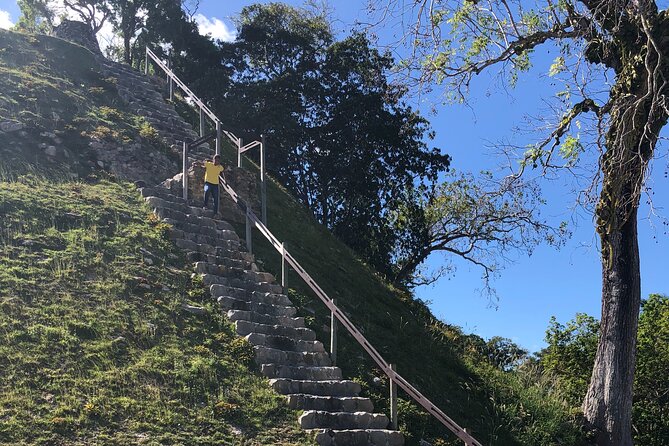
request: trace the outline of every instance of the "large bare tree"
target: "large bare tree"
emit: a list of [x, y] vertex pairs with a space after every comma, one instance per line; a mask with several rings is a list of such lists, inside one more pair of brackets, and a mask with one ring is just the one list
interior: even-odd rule
[[[650, 162], [657, 157], [656, 148], [662, 128], [666, 125], [669, 112], [667, 79], [669, 75], [669, 13], [648, 0], [469, 0], [389, 0], [382, 8], [371, 6], [382, 22], [402, 23], [403, 39], [413, 55], [407, 59], [408, 72], [423, 86], [441, 84], [452, 100], [466, 99], [470, 85], [476, 75], [497, 68], [505, 81], [513, 84], [518, 73], [528, 69], [541, 48], [547, 48], [559, 54], [550, 68], [550, 74], [557, 77], [565, 73], [569, 82], [556, 103], [563, 106], [553, 124], [536, 143], [522, 152], [518, 178], [534, 168], [543, 173], [556, 169], [586, 168], [583, 160], [594, 159], [587, 173], [589, 181], [584, 191], [591, 195], [601, 247], [602, 281], [602, 315], [599, 342], [589, 387], [582, 406], [585, 419], [597, 432], [597, 443], [603, 446], [628, 446], [632, 444], [631, 411], [636, 342], [640, 301], [640, 279], [637, 225], [637, 214]], [[576, 127], [589, 122], [594, 133], [590, 140], [578, 137]]]

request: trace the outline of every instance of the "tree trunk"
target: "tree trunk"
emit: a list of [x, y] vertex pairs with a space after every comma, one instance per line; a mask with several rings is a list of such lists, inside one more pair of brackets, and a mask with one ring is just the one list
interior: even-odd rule
[[132, 36], [128, 30], [124, 28], [123, 33], [124, 55], [124, 60], [126, 64], [131, 65], [132, 61], [131, 52], [131, 38]]
[[636, 354], [636, 338], [640, 305], [640, 273], [637, 230], [636, 202], [627, 220], [619, 229], [600, 232], [602, 247], [602, 314], [598, 347], [589, 388], [583, 404], [583, 410], [586, 420], [598, 430], [597, 441], [598, 446], [632, 446], [631, 420], [633, 383]]

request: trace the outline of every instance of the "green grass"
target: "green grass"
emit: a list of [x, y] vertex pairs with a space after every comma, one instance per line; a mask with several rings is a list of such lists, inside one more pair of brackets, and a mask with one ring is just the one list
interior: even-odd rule
[[[252, 348], [242, 339], [235, 336], [231, 325], [205, 296], [200, 284], [191, 282], [190, 267], [166, 236], [166, 226], [158, 221], [143, 204], [133, 186], [104, 181], [93, 184], [52, 181], [31, 177], [0, 185], [0, 287], [0, 444], [264, 444], [309, 444], [308, 437], [297, 429], [297, 414], [287, 409], [283, 399], [271, 391], [265, 379], [252, 368]], [[205, 315], [194, 315], [182, 309], [183, 302], [206, 307]]]

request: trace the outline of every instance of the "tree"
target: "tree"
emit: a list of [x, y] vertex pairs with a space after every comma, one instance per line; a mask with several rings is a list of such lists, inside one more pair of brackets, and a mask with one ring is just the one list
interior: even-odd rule
[[[634, 386], [633, 413], [633, 437], [636, 444], [655, 446], [663, 446], [669, 436], [669, 378], [666, 372], [669, 368], [669, 297], [652, 293], [647, 300], [642, 301], [637, 340], [637, 365]], [[540, 352], [539, 356], [544, 372], [557, 377], [559, 381], [558, 389], [564, 393], [569, 403], [576, 407], [580, 404], [587, 391], [591, 373], [588, 372], [592, 367], [597, 349], [599, 326], [599, 321], [592, 317], [584, 314], [577, 314], [575, 319], [563, 325], [552, 318], [546, 334], [547, 347]]]
[[[558, 246], [567, 234], [565, 227], [555, 229], [540, 220], [539, 206], [544, 203], [537, 187], [529, 184], [521, 184], [517, 181], [496, 182], [489, 172], [482, 172], [479, 179], [470, 174], [450, 175], [438, 185], [432, 196], [423, 198], [420, 206], [422, 228], [407, 230], [407, 235], [400, 238], [396, 251], [396, 269], [394, 283], [416, 285], [434, 282], [444, 272], [453, 270], [450, 264], [435, 273], [425, 273], [422, 264], [433, 253], [441, 252], [461, 258], [481, 268], [486, 291], [493, 292], [489, 282], [510, 258], [510, 252], [523, 252], [531, 254], [533, 248], [543, 240]], [[404, 218], [400, 215], [396, 222], [399, 227], [405, 224], [416, 225], [416, 218]], [[416, 200], [407, 199], [406, 204], [411, 207]], [[411, 234], [420, 234], [420, 240], [414, 240]], [[416, 212], [410, 208], [404, 212]]]
[[[599, 191], [595, 210], [597, 231], [601, 245], [602, 279], [602, 317], [598, 347], [588, 391], [583, 402], [584, 419], [598, 431], [598, 445], [629, 446], [632, 441], [631, 418], [633, 381], [640, 298], [639, 258], [637, 234], [637, 212], [648, 166], [654, 156], [659, 133], [669, 117], [666, 75], [669, 65], [669, 18], [666, 10], [660, 11], [654, 1], [588, 0], [537, 1], [535, 9], [527, 2], [500, 0], [454, 2], [416, 0], [407, 3], [394, 1], [384, 15], [389, 18], [396, 11], [412, 17], [413, 26], [406, 34], [414, 59], [407, 62], [420, 81], [446, 83], [454, 99], [465, 98], [474, 76], [497, 66], [509, 76], [504, 79], [513, 84], [519, 72], [529, 69], [532, 56], [543, 44], [561, 52], [551, 68], [551, 74], [570, 71], [571, 88], [561, 95], [563, 110], [549, 135], [525, 152], [518, 177], [527, 169], [534, 167], [544, 172], [562, 168], [573, 171], [585, 157], [584, 152], [591, 148], [599, 160], [589, 171], [593, 186], [589, 190]], [[592, 145], [580, 142], [573, 129], [590, 116], [598, 135], [592, 138]], [[600, 81], [580, 86], [579, 81], [596, 75]], [[613, 82], [608, 86], [604, 81], [608, 72], [614, 74]]]
[[45, 32], [53, 28], [56, 17], [62, 14], [66, 16], [69, 13], [74, 13], [91, 28], [93, 34], [97, 34], [112, 14], [111, 5], [107, 0], [62, 0], [62, 6], [56, 0], [18, 0], [17, 2], [21, 12], [21, 16], [18, 21], [19, 29], [29, 32]]
[[485, 346], [484, 355], [491, 363], [500, 369], [506, 371], [512, 370], [522, 364], [527, 359], [528, 351], [522, 348], [516, 344], [510, 339], [498, 336], [494, 336], [486, 342]]
[[577, 313], [576, 318], [565, 325], [558, 323], [555, 317], [551, 318], [545, 337], [547, 347], [541, 351], [539, 355], [541, 364], [546, 371], [557, 376], [560, 380], [560, 389], [565, 395], [570, 404], [578, 406], [585, 395], [588, 387], [597, 346], [599, 329], [599, 321], [587, 314]]
[[94, 35], [95, 35], [101, 30], [105, 23], [112, 15], [111, 7], [107, 0], [63, 0], [63, 6], [78, 15], [83, 21], [89, 25]]
[[642, 302], [642, 309], [639, 321], [638, 344], [638, 364], [635, 379], [633, 413], [634, 434], [636, 443], [641, 445], [656, 446], [663, 446], [669, 437], [669, 377], [667, 373], [669, 369], [669, 297], [665, 295], [651, 294], [648, 299]]
[[126, 64], [132, 65], [133, 60], [133, 54], [131, 48], [132, 41], [144, 25], [144, 16], [146, 15], [149, 4], [146, 0], [110, 0], [112, 13], [111, 20], [114, 25], [115, 29], [119, 31], [123, 42], [123, 58]]
[[29, 33], [48, 33], [53, 27], [53, 21], [56, 15], [49, 5], [49, 0], [18, 0], [17, 3], [20, 9], [21, 14], [15, 26], [17, 30]]
[[308, 205], [318, 220], [332, 230], [335, 235], [354, 249], [381, 273], [389, 277], [393, 275], [393, 249], [404, 233], [397, 231], [393, 223], [393, 216], [407, 192], [424, 182], [428, 190], [437, 179], [437, 175], [448, 167], [449, 157], [424, 142], [430, 131], [427, 121], [403, 102], [405, 89], [388, 81], [393, 59], [373, 48], [364, 33], [355, 33], [337, 42], [324, 15], [318, 11], [308, 11], [276, 3], [266, 5], [253, 5], [243, 9], [238, 22], [238, 39], [234, 44], [222, 45], [233, 49], [237, 56], [232, 62], [237, 68], [233, 88], [213, 101], [217, 109], [226, 111], [226, 125], [246, 139], [264, 134], [268, 140], [267, 165], [269, 170], [303, 202]]

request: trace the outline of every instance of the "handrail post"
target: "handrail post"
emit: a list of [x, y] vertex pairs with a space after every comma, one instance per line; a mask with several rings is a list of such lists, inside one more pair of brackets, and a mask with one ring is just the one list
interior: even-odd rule
[[267, 214], [266, 199], [267, 201], [266, 192], [266, 174], [265, 170], [266, 168], [265, 163], [266, 141], [265, 136], [263, 133], [261, 136], [260, 153], [260, 166], [261, 188], [261, 215], [263, 224], [267, 227]]
[[243, 146], [243, 142], [242, 138], [240, 138], [236, 141], [238, 142], [237, 149], [237, 167], [240, 168], [242, 167], [242, 162], [241, 149]]
[[149, 57], [149, 50], [147, 46], [145, 49], [145, 61], [144, 74], [147, 75], [148, 75]]
[[200, 124], [200, 137], [203, 137], [205, 134], [205, 115], [202, 107], [201, 105], [199, 110]]
[[[174, 88], [173, 79], [170, 73], [168, 71], [167, 75], [168, 79], [169, 96], [169, 100], [172, 101], [174, 100]], [[168, 58], [167, 65], [168, 69], [172, 70], [171, 69], [171, 58]]]
[[182, 173], [182, 196], [184, 200], [188, 200], [188, 147], [187, 142], [183, 141], [183, 150]]
[[[466, 434], [471, 434], [471, 429], [467, 428], [465, 428], [463, 429]], [[468, 441], [465, 441], [465, 446], [474, 446], [474, 444]]]
[[218, 120], [216, 120], [216, 155], [221, 155], [222, 139], [222, 131], [221, 122]]
[[246, 214], [246, 242], [247, 252], [252, 253], [252, 229], [251, 220], [249, 216], [249, 211], [247, 207]]
[[286, 255], [285, 242], [281, 242], [281, 284], [284, 289], [285, 289], [286, 285]]
[[[334, 311], [331, 311], [330, 349], [330, 354], [333, 367], [336, 364], [337, 360], [337, 320]], [[333, 304], [336, 306], [336, 299], [332, 299]]]
[[[390, 394], [390, 418], [391, 426], [392, 430], [398, 430], [398, 424], [397, 401], [397, 386], [395, 380], [393, 380], [392, 376], [389, 376]], [[396, 371], [396, 364], [389, 364], [389, 366], [392, 371]]]

